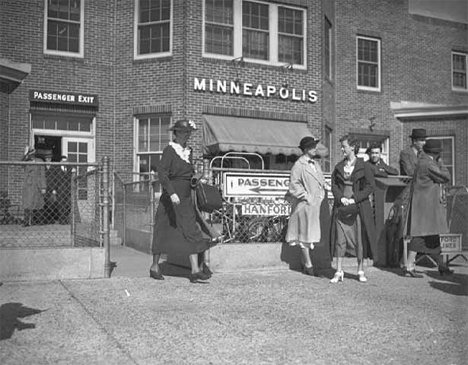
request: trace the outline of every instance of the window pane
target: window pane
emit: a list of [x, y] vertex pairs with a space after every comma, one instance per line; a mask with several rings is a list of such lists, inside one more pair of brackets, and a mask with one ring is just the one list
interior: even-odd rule
[[367, 64], [363, 63], [359, 63], [358, 68], [358, 85], [363, 86], [374, 87], [378, 87], [377, 82], [377, 74], [378, 70], [377, 65]]
[[144, 152], [148, 151], [148, 121], [149, 120], [145, 119], [139, 121], [139, 128], [138, 147], [138, 151]]
[[232, 0], [206, 0], [205, 7], [205, 20], [208, 22], [233, 25], [233, 4]]
[[279, 38], [278, 57], [279, 61], [284, 62], [295, 64], [303, 64], [303, 43], [302, 38], [291, 37], [285, 36], [280, 36]]
[[377, 62], [378, 62], [378, 42], [376, 41], [362, 39], [358, 39], [358, 59], [362, 61]]
[[87, 153], [88, 151], [88, 144], [86, 143], [79, 143], [79, 152], [82, 153]]
[[298, 35], [303, 35], [304, 28], [303, 25], [303, 12], [299, 10], [289, 9], [290, 8], [278, 7], [278, 29], [280, 33], [284, 33]]
[[150, 156], [148, 155], [140, 155], [139, 158], [139, 173], [145, 173], [150, 172], [149, 166], [150, 166], [149, 162]]
[[209, 53], [223, 54], [226, 55], [233, 55], [233, 29], [221, 26], [207, 24], [205, 28], [206, 29], [205, 40], [205, 51]]
[[243, 34], [243, 55], [248, 58], [252, 58], [265, 60], [269, 60], [269, 34], [264, 32], [250, 31], [244, 29]]
[[[77, 142], [68, 142], [68, 152], [71, 153], [76, 153], [77, 151], [78, 145], [77, 147]], [[73, 161], [73, 162], [77, 162], [75, 161], [77, 160]]]

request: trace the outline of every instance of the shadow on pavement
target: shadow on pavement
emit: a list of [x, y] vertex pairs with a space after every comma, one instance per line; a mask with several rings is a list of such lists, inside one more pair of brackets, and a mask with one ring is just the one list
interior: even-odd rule
[[429, 271], [425, 274], [431, 278], [437, 280], [429, 282], [430, 286], [435, 289], [440, 290], [446, 293], [458, 296], [468, 296], [468, 275], [465, 274], [455, 273], [451, 275], [447, 275], [441, 276], [438, 271]]
[[42, 310], [26, 307], [21, 303], [12, 302], [10, 303], [6, 303], [0, 306], [0, 340], [10, 339], [16, 329], [19, 331], [27, 329], [31, 329], [37, 326], [33, 323], [26, 323], [22, 322], [19, 318], [23, 318], [44, 312]]

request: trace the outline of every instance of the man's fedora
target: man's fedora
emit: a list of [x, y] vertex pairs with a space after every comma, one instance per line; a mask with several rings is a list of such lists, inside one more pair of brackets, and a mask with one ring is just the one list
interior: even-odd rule
[[429, 153], [437, 154], [441, 152], [442, 150], [442, 145], [440, 140], [436, 139], [429, 139], [423, 147], [424, 152]]
[[425, 129], [412, 129], [412, 134], [409, 136], [413, 139], [423, 139], [427, 138], [426, 131]]

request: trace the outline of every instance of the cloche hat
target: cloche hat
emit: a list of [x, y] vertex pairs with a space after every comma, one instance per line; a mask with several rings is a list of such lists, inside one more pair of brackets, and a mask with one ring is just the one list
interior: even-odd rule
[[170, 126], [169, 130], [174, 131], [192, 131], [196, 129], [197, 129], [196, 126], [195, 122], [192, 120], [183, 119], [175, 122], [175, 123], [171, 128]]
[[424, 152], [428, 153], [432, 153], [436, 154], [441, 152], [442, 150], [442, 145], [440, 140], [436, 139], [429, 139], [423, 147]]
[[302, 138], [298, 147], [303, 151], [313, 148], [315, 148], [319, 140], [314, 139], [314, 137], [308, 136]]

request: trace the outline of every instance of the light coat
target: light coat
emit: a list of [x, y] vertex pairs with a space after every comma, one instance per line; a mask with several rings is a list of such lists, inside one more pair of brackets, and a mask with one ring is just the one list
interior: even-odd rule
[[296, 162], [292, 168], [289, 187], [287, 197], [291, 204], [291, 215], [288, 223], [288, 227], [286, 237], [286, 242], [291, 242], [314, 243], [320, 242], [321, 235], [320, 222], [320, 208], [325, 195], [325, 180], [320, 165], [314, 162], [315, 170], [309, 162], [310, 158], [303, 154]]
[[432, 159], [429, 155], [422, 153], [419, 160], [419, 164], [416, 168], [413, 185], [413, 192], [411, 201], [410, 220], [409, 222], [410, 226], [409, 235], [414, 237], [434, 235], [448, 232], [448, 228], [446, 216], [446, 209], [442, 197], [441, 185], [450, 181], [450, 174], [440, 159], [438, 163]]
[[[38, 210], [44, 208], [44, 199], [43, 195], [41, 191], [46, 189], [45, 168], [43, 164], [37, 163], [37, 165], [26, 165], [24, 169], [23, 198], [23, 209], [32, 210]], [[37, 159], [33, 160], [42, 162], [41, 160]]]

